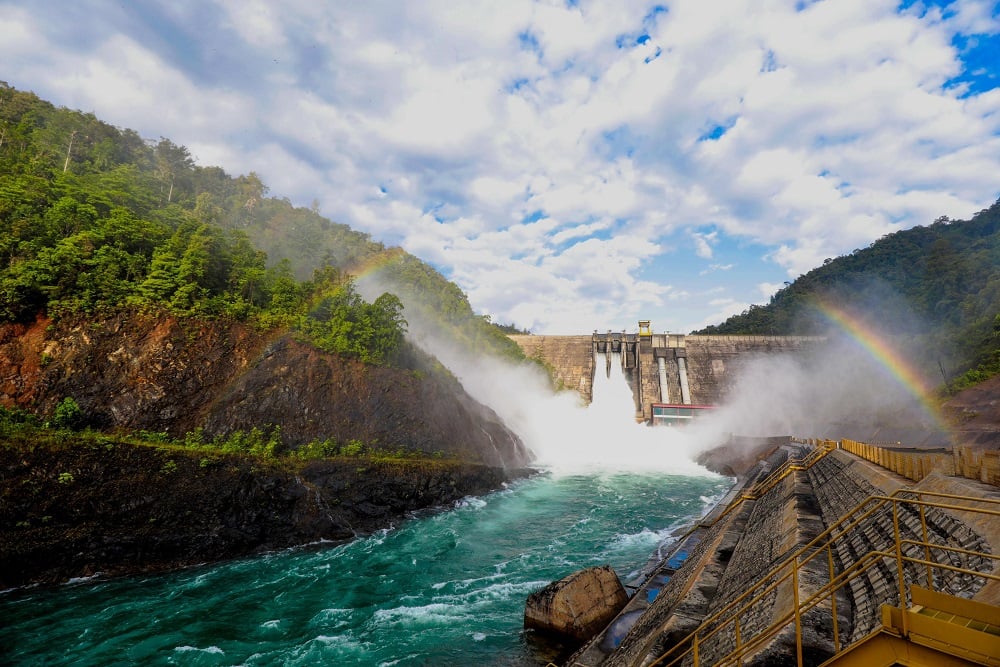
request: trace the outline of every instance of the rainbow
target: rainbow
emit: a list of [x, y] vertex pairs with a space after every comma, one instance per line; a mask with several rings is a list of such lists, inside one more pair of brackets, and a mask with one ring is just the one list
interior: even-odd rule
[[814, 299], [813, 303], [824, 319], [834, 325], [857, 343], [878, 363], [882, 366], [911, 394], [915, 397], [934, 425], [942, 429], [948, 429], [934, 399], [932, 385], [914, 365], [889, 344], [869, 325], [857, 315], [843, 308], [824, 300]]
[[343, 272], [356, 279], [361, 279], [371, 274], [376, 272], [383, 267], [399, 259], [404, 253], [403, 249], [396, 247], [392, 247], [368, 257], [347, 267]]

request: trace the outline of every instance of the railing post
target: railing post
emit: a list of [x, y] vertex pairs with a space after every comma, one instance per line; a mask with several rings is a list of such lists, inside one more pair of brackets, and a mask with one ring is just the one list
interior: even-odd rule
[[735, 634], [737, 665], [743, 665], [742, 654], [742, 642], [738, 611], [735, 620]]
[[902, 624], [902, 632], [904, 637], [908, 637], [908, 616], [905, 612], [906, 608], [906, 589], [903, 566], [901, 540], [901, 536], [899, 526], [899, 502], [897, 498], [892, 498], [893, 516], [893, 525], [897, 571], [899, 603], [899, 607], [904, 613], [901, 614]]
[[[929, 533], [926, 520], [925, 511], [925, 506], [921, 503], [919, 506], [919, 512], [922, 530], [922, 537], [924, 544], [924, 549], [925, 561], [930, 562], [931, 560], [929, 538]], [[926, 584], [928, 589], [933, 589], [933, 581], [932, 568], [929, 563], [926, 568]], [[918, 500], [921, 499], [918, 493]]]
[[802, 645], [801, 618], [799, 605], [798, 558], [796, 555], [792, 560], [792, 576], [793, 598], [794, 620], [796, 643], [796, 649], [797, 665], [800, 667], [803, 665], [803, 654]]
[[837, 589], [832, 585], [835, 578], [835, 569], [832, 551], [832, 542], [828, 540], [827, 544], [829, 573], [829, 578], [831, 589], [831, 606], [835, 653], [840, 653], [839, 625], [838, 620], [836, 595]]
[[699, 667], [700, 663], [699, 658], [699, 649], [698, 639], [697, 628], [694, 634], [692, 647], [693, 667]]

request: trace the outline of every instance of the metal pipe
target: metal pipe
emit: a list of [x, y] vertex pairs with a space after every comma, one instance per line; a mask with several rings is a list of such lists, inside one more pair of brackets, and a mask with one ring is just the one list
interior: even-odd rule
[[669, 396], [667, 376], [665, 360], [663, 357], [657, 357], [660, 391], [660, 400], [664, 403], [669, 403]]
[[678, 357], [677, 359], [681, 389], [682, 403], [686, 405], [691, 403], [685, 357]]

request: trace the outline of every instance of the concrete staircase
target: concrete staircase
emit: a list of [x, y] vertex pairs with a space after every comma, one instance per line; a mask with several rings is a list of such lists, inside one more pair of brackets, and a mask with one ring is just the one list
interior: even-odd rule
[[[859, 474], [851, 474], [851, 468], [865, 464], [842, 452], [836, 452], [810, 469], [809, 474], [826, 521], [830, 525], [845, 517], [857, 516], [857, 526], [835, 546], [840, 571], [846, 571], [872, 552], [892, 553], [894, 549], [894, 520], [892, 506], [875, 507], [875, 503], [864, 503], [866, 499], [884, 492], [874, 486]], [[881, 604], [899, 605], [899, 589], [892, 559], [883, 557], [861, 576], [850, 581], [853, 628], [850, 641], [860, 640], [881, 623]], [[904, 540], [926, 541], [980, 553], [990, 553], [990, 548], [984, 538], [953, 516], [933, 507], [923, 509], [923, 521], [920, 510], [901, 504], [895, 520], [899, 522], [899, 531]], [[921, 572], [917, 566], [908, 563], [904, 570], [904, 580], [909, 583], [924, 581], [939, 591], [971, 598], [985, 583], [984, 579], [948, 570], [935, 570], [930, 573], [932, 581], [926, 582], [927, 571]], [[986, 558], [939, 549], [933, 555], [962, 570], [989, 571], [993, 566]], [[924, 550], [914, 545], [904, 547], [905, 554], [917, 558], [925, 555]]]
[[984, 604], [916, 586], [910, 586], [911, 607], [888, 606], [882, 607], [880, 628], [824, 664], [830, 667], [891, 667], [902, 664], [918, 667], [938, 667], [942, 665], [989, 665], [1000, 666], [1000, 608]]

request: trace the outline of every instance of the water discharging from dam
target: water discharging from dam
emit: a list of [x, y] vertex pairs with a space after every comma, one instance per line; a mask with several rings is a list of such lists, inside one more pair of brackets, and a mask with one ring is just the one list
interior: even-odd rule
[[691, 433], [683, 429], [655, 428], [634, 421], [635, 405], [631, 388], [625, 378], [619, 356], [613, 354], [609, 365], [604, 353], [595, 353], [593, 395], [591, 405], [581, 407], [568, 397], [571, 391], [556, 399], [538, 399], [529, 422], [519, 433], [536, 455], [536, 464], [549, 468], [554, 474], [593, 472], [606, 473], [611, 471], [643, 473], [664, 473], [688, 475], [706, 475], [707, 471], [692, 461], [696, 445]]
[[[632, 423], [633, 408], [625, 381], [613, 372], [611, 378], [595, 377], [595, 400], [589, 408], [575, 408], [577, 420], [538, 452], [557, 472], [539, 475], [482, 498], [468, 498], [447, 511], [421, 514], [396, 528], [334, 547], [289, 551], [163, 575], [67, 585], [50, 591], [16, 591], [0, 595], [0, 656], [8, 664], [353, 665], [535, 665], [544, 662], [521, 629], [524, 599], [532, 591], [579, 568], [608, 563], [627, 581], [670, 533], [690, 521], [728, 489], [731, 480], [708, 474], [669, 450], [666, 429], [652, 429]], [[553, 423], [534, 424], [537, 433], [544, 433]]]

